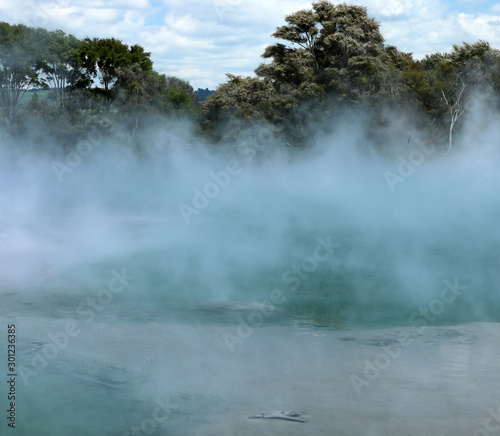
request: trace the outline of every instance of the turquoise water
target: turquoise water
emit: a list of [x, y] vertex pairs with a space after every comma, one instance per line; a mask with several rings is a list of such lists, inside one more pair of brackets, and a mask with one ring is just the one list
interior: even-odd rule
[[[105, 289], [113, 273], [124, 268], [133, 276], [124, 291], [113, 295], [111, 303], [101, 304], [103, 311], [95, 311], [98, 317], [112, 317], [133, 322], [146, 322], [150, 321], [196, 323], [220, 325], [235, 323], [240, 316], [246, 319], [253, 309], [244, 305], [258, 303], [271, 306], [272, 315], [263, 314], [265, 325], [307, 326], [336, 329], [357, 328], [377, 328], [414, 325], [423, 318], [429, 326], [475, 322], [500, 322], [500, 301], [497, 283], [500, 283], [500, 271], [497, 267], [498, 259], [493, 245], [479, 255], [454, 244], [453, 249], [431, 247], [417, 259], [405, 259], [400, 252], [390, 252], [387, 245], [355, 247], [351, 241], [345, 241], [331, 259], [310, 272], [292, 273], [292, 267], [301, 263], [290, 255], [275, 261], [273, 266], [253, 265], [252, 270], [239, 270], [236, 264], [226, 263], [227, 271], [215, 280], [196, 268], [196, 256], [181, 261], [194, 266], [191, 274], [168, 265], [174, 257], [169, 251], [144, 252], [106, 262], [81, 264], [59, 270], [58, 274], [45, 278], [36, 285], [36, 294], [27, 296], [18, 310], [44, 314], [51, 317], [71, 317], [81, 321], [87, 317], [76, 309], [82, 305], [88, 310], [88, 298], [96, 299], [100, 289]], [[242, 308], [219, 308], [204, 310], [205, 306], [216, 305], [221, 302], [231, 302], [242, 305]], [[455, 295], [449, 286], [458, 286], [459, 295]], [[279, 301], [272, 301], [273, 292], [279, 292]], [[291, 284], [282, 278], [288, 270], [286, 277], [295, 279]], [[304, 252], [314, 251], [304, 247]]]
[[[77, 310], [83, 304], [88, 311], [88, 298], [96, 299], [102, 289], [106, 289], [114, 271], [127, 270], [131, 278], [124, 289], [95, 312], [95, 321], [111, 328], [121, 323], [131, 326], [163, 324], [222, 328], [234, 333], [242, 320], [257, 332], [241, 350], [241, 354], [257, 347], [260, 365], [266, 362], [268, 350], [258, 335], [259, 326], [285, 328], [292, 336], [298, 332], [338, 332], [412, 326], [417, 319], [429, 326], [452, 326], [477, 321], [500, 322], [497, 258], [494, 243], [485, 243], [475, 252], [466, 249], [470, 242], [464, 239], [450, 243], [447, 237], [419, 239], [420, 255], [414, 257], [415, 237], [403, 237], [366, 241], [362, 236], [339, 236], [340, 246], [328, 260], [318, 264], [314, 271], [294, 273], [293, 269], [315, 250], [317, 236], [308, 233], [294, 240], [296, 251], [275, 250], [280, 256], [263, 259], [253, 258], [246, 269], [243, 255], [233, 256], [214, 251], [213, 265], [207, 267], [205, 259], [190, 246], [184, 251], [134, 249], [102, 259], [62, 263], [60, 268], [37, 278], [36, 282], [3, 297], [10, 317], [44, 317], [51, 322], [70, 318], [85, 327], [86, 316]], [[245, 395], [214, 396], [183, 391], [161, 383], [148, 371], [128, 368], [127, 362], [115, 365], [73, 353], [67, 353], [56, 359], [26, 387], [19, 382], [18, 436], [49, 436], [82, 435], [127, 436], [145, 424], [138, 434], [182, 436], [195, 433], [200, 428], [209, 428], [213, 415], [223, 420], [224, 414], [255, 412], [256, 404], [247, 405]], [[216, 373], [207, 372], [219, 385], [224, 382], [224, 369], [242, 367], [237, 379], [243, 383], [254, 369], [239, 357], [232, 365], [227, 350], [214, 355], [209, 345], [200, 341], [200, 351], [193, 357], [201, 362], [216, 360]], [[152, 418], [158, 399], [168, 398], [177, 406], [166, 423], [156, 424]], [[30, 337], [21, 337], [20, 361], [29, 362], [32, 355]], [[441, 294], [446, 280], [460, 285], [460, 294], [450, 302], [451, 293]], [[177, 352], [171, 356], [180, 366], [193, 364], [192, 355]], [[412, 318], [422, 308], [437, 312], [430, 321], [421, 315]], [[271, 305], [273, 309], [269, 317], [253, 304]], [[323, 342], [319, 341], [313, 349], [321, 359]], [[173, 381], [180, 385], [189, 381], [189, 377]], [[280, 298], [273, 303], [273, 292], [278, 290]], [[221, 302], [232, 302], [233, 306], [217, 306]], [[284, 341], [282, 350], [274, 350], [278, 355], [288, 347]], [[298, 349], [300, 359], [307, 358]]]

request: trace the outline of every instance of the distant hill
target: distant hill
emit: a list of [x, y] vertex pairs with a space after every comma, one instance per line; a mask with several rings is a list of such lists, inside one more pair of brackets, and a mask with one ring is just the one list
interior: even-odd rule
[[216, 92], [213, 90], [209, 90], [208, 88], [204, 89], [199, 88], [194, 92], [198, 97], [198, 102], [200, 102], [204, 101], [213, 94]]

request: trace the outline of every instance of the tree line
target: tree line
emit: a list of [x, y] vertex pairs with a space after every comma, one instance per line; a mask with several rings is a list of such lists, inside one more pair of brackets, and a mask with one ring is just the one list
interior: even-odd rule
[[[244, 77], [227, 74], [228, 80], [219, 86], [216, 92], [203, 107], [205, 128], [211, 129], [220, 124], [229, 126], [230, 136], [238, 136], [245, 126], [257, 122], [266, 122], [273, 126], [272, 131], [285, 147], [303, 147], [318, 129], [327, 130], [334, 120], [347, 110], [357, 113], [369, 113], [366, 129], [371, 138], [379, 139], [378, 143], [393, 139], [381, 137], [389, 108], [391, 116], [400, 113], [413, 113], [417, 126], [429, 133], [429, 140], [443, 147], [443, 153], [449, 153], [453, 145], [453, 135], [464, 113], [469, 110], [474, 97], [481, 97], [484, 107], [498, 111], [500, 91], [500, 52], [485, 41], [455, 45], [450, 52], [429, 54], [421, 60], [415, 60], [411, 53], [400, 52], [395, 46], [385, 44], [378, 21], [368, 16], [366, 7], [344, 4], [335, 5], [325, 0], [312, 3], [312, 9], [299, 11], [286, 16], [284, 25], [278, 27], [272, 36], [279, 41], [267, 47], [261, 56], [269, 62], [261, 63], [255, 70], [256, 77]], [[215, 130], [219, 140], [223, 139], [222, 130]]]
[[54, 137], [64, 143], [70, 142], [90, 129], [111, 130], [119, 126], [125, 129], [133, 140], [136, 133], [153, 121], [168, 116], [176, 116], [193, 111], [197, 98], [189, 82], [172, 76], [167, 76], [154, 71], [150, 54], [137, 44], [130, 46], [115, 38], [89, 38], [79, 39], [60, 30], [51, 31], [41, 28], [33, 28], [20, 24], [16, 25], [0, 22], [0, 126], [4, 136], [21, 136], [37, 121]]
[[[328, 131], [334, 120], [347, 110], [370, 114], [366, 127], [371, 137], [380, 143], [388, 140], [380, 127], [387, 123], [387, 108], [393, 113], [413, 113], [417, 126], [429, 132], [429, 138], [448, 153], [453, 149], [453, 137], [460, 129], [462, 116], [470, 110], [475, 97], [480, 96], [485, 107], [498, 111], [500, 88], [500, 52], [485, 41], [455, 45], [450, 52], [429, 54], [420, 60], [385, 43], [379, 23], [368, 15], [366, 7], [344, 4], [335, 5], [326, 0], [313, 2], [311, 9], [298, 11], [285, 17], [285, 23], [271, 35], [278, 41], [267, 47], [261, 57], [267, 60], [255, 68], [255, 78], [227, 74], [227, 80], [217, 87], [216, 91], [200, 104], [189, 82], [155, 72], [149, 54], [139, 45], [129, 46], [116, 39], [85, 38], [81, 40], [60, 30], [50, 32], [44, 29], [0, 23], [0, 124], [7, 134], [19, 134], [27, 120], [38, 119], [51, 126], [52, 133], [62, 138], [69, 138], [90, 128], [109, 129], [122, 126], [134, 142], [146, 141], [148, 127], [166, 118], [186, 117], [192, 120], [198, 133], [214, 143], [234, 142], [251, 126], [266, 125], [275, 142], [286, 148], [304, 148], [318, 130]], [[44, 99], [39, 92], [26, 100], [30, 88], [50, 90]]]

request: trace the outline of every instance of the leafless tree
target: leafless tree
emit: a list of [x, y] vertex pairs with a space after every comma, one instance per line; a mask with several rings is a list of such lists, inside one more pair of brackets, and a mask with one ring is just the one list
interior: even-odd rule
[[452, 89], [451, 95], [447, 97], [444, 91], [441, 90], [444, 101], [450, 112], [449, 143], [448, 149], [445, 155], [447, 155], [451, 152], [453, 141], [453, 130], [459, 118], [461, 117], [468, 107], [470, 102], [466, 97], [467, 92], [471, 86], [463, 78], [459, 76], [455, 84]]

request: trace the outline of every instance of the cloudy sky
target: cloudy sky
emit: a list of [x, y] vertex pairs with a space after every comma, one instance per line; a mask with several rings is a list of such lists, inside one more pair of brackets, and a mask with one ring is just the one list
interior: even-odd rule
[[[262, 60], [260, 56], [266, 45], [272, 42], [270, 35], [276, 27], [283, 24], [285, 15], [311, 6], [311, 2], [291, 0], [53, 0], [0, 0], [0, 20], [13, 24], [17, 23], [54, 29], [61, 29], [78, 37], [115, 37], [129, 44], [138, 43], [151, 53], [156, 71], [189, 80], [195, 89], [199, 87], [212, 89], [225, 80], [225, 73], [250, 75]], [[448, 51], [454, 43], [473, 42], [482, 39], [489, 41], [495, 48], [500, 48], [500, 0], [413, 0], [358, 0], [350, 2], [367, 6], [369, 15], [378, 20], [387, 43], [395, 45], [402, 51], [412, 52], [417, 59], [428, 53]]]

